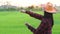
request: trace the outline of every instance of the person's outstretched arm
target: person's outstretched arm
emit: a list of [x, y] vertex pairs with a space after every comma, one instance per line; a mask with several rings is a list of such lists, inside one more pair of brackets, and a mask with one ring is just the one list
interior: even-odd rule
[[40, 20], [42, 20], [43, 16], [39, 14], [31, 12], [32, 11], [24, 11], [23, 9], [22, 13], [23, 12], [30, 15], [30, 16]]

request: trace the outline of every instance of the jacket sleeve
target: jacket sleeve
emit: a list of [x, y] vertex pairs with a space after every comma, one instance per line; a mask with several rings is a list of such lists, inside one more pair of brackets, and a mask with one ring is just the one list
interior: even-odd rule
[[39, 31], [40, 33], [43, 32], [43, 31], [49, 29], [47, 27], [47, 23], [42, 22], [36, 30], [37, 34]]
[[43, 16], [32, 12], [30, 11], [26, 11], [26, 13], [30, 15], [30, 16], [40, 20], [42, 20]]

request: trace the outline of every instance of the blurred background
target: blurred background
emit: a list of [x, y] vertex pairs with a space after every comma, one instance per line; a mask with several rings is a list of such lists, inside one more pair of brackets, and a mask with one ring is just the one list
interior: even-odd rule
[[60, 8], [60, 4], [59, 0], [54, 0], [56, 1], [52, 0], [0, 0], [0, 10], [2, 11], [9, 10], [7, 11], [11, 10], [15, 10], [26, 9], [37, 9], [41, 10], [41, 6], [47, 3], [48, 2], [52, 3], [56, 8]]
[[60, 16], [60, 0], [0, 0], [0, 34], [32, 34], [32, 32], [26, 28], [28, 27], [25, 26], [25, 22], [27, 22], [33, 26], [35, 28], [37, 28], [39, 25], [41, 21], [37, 19], [31, 17], [27, 14], [21, 13], [20, 10], [23, 9], [27, 10], [31, 10], [36, 13], [39, 14], [44, 15], [44, 13], [42, 9], [42, 5], [43, 7], [45, 3], [46, 5], [47, 2], [51, 2], [55, 7], [57, 9], [57, 13], [55, 14], [54, 15], [54, 26], [52, 30], [52, 33], [55, 34], [60, 34], [60, 18], [59, 20]]

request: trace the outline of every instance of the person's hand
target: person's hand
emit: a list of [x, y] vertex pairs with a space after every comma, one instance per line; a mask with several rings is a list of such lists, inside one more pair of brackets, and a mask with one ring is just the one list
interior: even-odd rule
[[25, 23], [25, 25], [28, 25], [28, 23]]
[[22, 13], [25, 13], [27, 11], [25, 10], [21, 10]]
[[25, 23], [26, 27], [27, 26], [31, 25], [29, 23]]

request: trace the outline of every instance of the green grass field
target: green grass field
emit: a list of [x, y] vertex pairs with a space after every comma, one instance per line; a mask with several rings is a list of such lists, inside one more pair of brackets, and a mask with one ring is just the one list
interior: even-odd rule
[[[40, 23], [40, 20], [30, 17], [28, 14], [24, 14], [19, 12], [10, 12], [4, 11], [6, 12], [0, 12], [0, 34], [32, 34], [32, 32], [28, 30], [26, 26], [25, 25], [26, 21], [27, 22], [33, 26], [33, 27], [37, 28]], [[60, 34], [60, 13], [56, 13], [58, 14], [54, 14], [54, 26], [52, 32], [54, 34]], [[35, 12], [41, 14], [43, 15], [43, 12]]]

